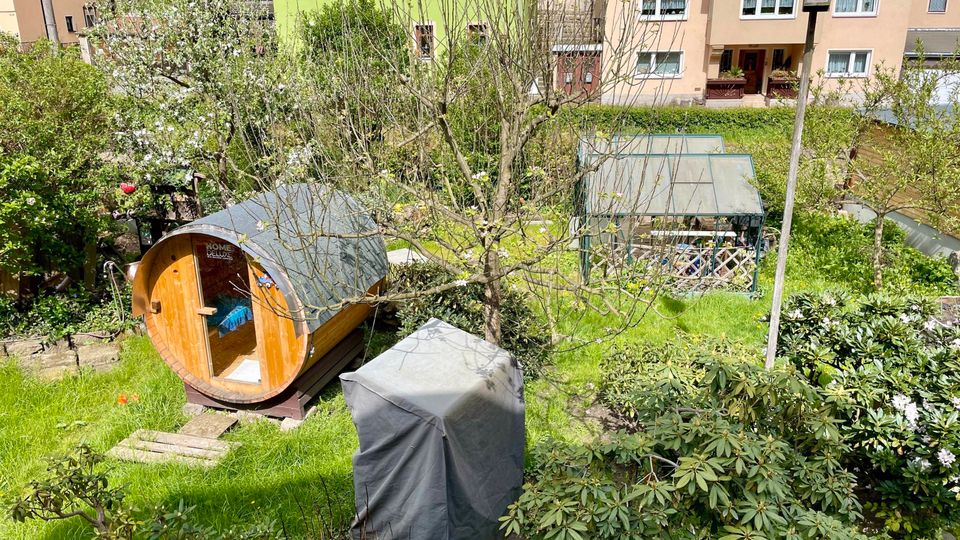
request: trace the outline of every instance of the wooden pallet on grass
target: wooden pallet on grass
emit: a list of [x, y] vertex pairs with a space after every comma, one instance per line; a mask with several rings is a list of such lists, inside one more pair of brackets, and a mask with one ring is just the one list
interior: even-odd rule
[[155, 463], [178, 462], [196, 466], [211, 467], [215, 465], [233, 448], [239, 444], [220, 440], [216, 438], [236, 423], [236, 419], [212, 413], [208, 413], [197, 417], [186, 424], [179, 433], [171, 433], [141, 429], [136, 431], [109, 451], [107, 455], [117, 459], [147, 463]]

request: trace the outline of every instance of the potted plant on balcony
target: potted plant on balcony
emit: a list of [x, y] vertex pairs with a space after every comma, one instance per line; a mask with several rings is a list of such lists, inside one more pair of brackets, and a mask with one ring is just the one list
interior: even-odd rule
[[737, 66], [733, 66], [728, 70], [721, 72], [718, 78], [707, 79], [706, 88], [706, 99], [739, 99], [743, 98], [746, 80], [743, 76], [743, 70]]
[[771, 99], [795, 99], [798, 93], [799, 79], [795, 72], [782, 69], [778, 69], [772, 71], [768, 79], [767, 90], [767, 97]]

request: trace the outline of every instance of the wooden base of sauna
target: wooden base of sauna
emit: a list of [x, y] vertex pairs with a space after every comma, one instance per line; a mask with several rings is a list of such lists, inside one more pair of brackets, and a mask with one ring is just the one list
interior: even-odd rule
[[187, 402], [217, 409], [254, 411], [267, 416], [300, 420], [305, 417], [307, 406], [323, 389], [330, 381], [337, 377], [344, 367], [362, 355], [364, 350], [361, 330], [355, 330], [346, 337], [328, 353], [294, 381], [289, 388], [276, 397], [264, 402], [253, 404], [237, 404], [214, 399], [200, 392], [185, 382]]

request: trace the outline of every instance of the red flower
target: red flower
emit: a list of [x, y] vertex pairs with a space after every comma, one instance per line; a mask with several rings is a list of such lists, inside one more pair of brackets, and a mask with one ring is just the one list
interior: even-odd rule
[[120, 405], [125, 405], [128, 403], [128, 399], [126, 395], [122, 393], [118, 395], [117, 399], [117, 403]]
[[120, 183], [120, 189], [126, 194], [131, 194], [136, 190], [136, 186], [133, 184], [125, 182]]

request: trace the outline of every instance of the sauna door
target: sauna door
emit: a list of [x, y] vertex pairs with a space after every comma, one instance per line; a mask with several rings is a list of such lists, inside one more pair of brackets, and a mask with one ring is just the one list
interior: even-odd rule
[[197, 267], [200, 295], [200, 307], [196, 312], [204, 321], [208, 365], [210, 376], [222, 383], [235, 383], [260, 385], [262, 380], [253, 300], [251, 296], [251, 278], [245, 254], [236, 245], [221, 239], [204, 235], [192, 235], [193, 249]]
[[146, 308], [150, 314], [146, 319], [149, 331], [162, 355], [173, 365], [178, 364], [189, 373], [202, 380], [209, 379], [209, 372], [203, 323], [196, 313], [201, 304], [197, 282], [196, 266], [190, 239], [186, 236], [173, 236], [160, 245], [151, 267], [146, 290], [149, 296]]

